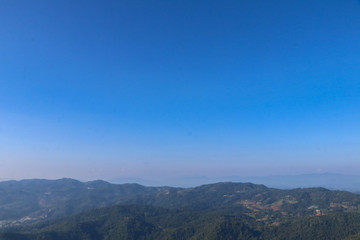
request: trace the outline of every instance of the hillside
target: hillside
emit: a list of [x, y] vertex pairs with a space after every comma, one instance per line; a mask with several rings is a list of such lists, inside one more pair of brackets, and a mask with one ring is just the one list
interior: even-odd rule
[[301, 188], [322, 187], [332, 190], [343, 190], [356, 193], [360, 193], [360, 176], [356, 175], [332, 173], [315, 173], [311, 174], [289, 175], [258, 176], [249, 177], [233, 176], [214, 177], [202, 176], [183, 176], [171, 177], [162, 180], [135, 178], [118, 178], [108, 179], [109, 182], [118, 184], [129, 183], [138, 183], [147, 186], [160, 186], [164, 184], [164, 182], [170, 186], [185, 187], [185, 188], [198, 186], [204, 184], [209, 184], [217, 182], [250, 182], [256, 184], [262, 184], [272, 188], [287, 189]]
[[305, 240], [311, 239], [326, 240], [354, 239], [360, 231], [360, 213], [332, 213], [328, 215], [304, 217], [289, 219], [276, 226], [262, 223], [252, 218], [242, 214], [227, 213], [222, 211], [203, 211], [171, 210], [157, 207], [134, 205], [128, 206], [116, 206], [92, 210], [66, 218], [34, 226], [18, 232], [5, 232], [0, 235], [1, 240], [13, 240], [17, 239], [28, 240], [101, 240], [133, 240], [151, 239], [162, 240], [178, 240], [182, 239], [205, 240], [259, 239], [276, 240], [283, 239], [290, 240], [294, 239]]
[[60, 180], [29, 180], [4, 182], [0, 183], [0, 225], [4, 228], [14, 226], [19, 226], [67, 216], [87, 210], [101, 207], [112, 206], [119, 204], [151, 206], [188, 212], [194, 211], [198, 212], [221, 211], [249, 217], [265, 224], [277, 224], [293, 217], [302, 217], [318, 215], [327, 215], [340, 212], [358, 212], [360, 208], [360, 195], [342, 191], [332, 191], [322, 188], [316, 188], [285, 190], [274, 189], [259, 185], [248, 183], [235, 183], [229, 182], [204, 185], [193, 188], [147, 187], [135, 184], [112, 184], [102, 181], [94, 181], [85, 183], [70, 179], [62, 179]]
[[52, 219], [78, 213], [85, 210], [107, 206], [111, 206], [116, 204], [129, 201], [140, 195], [154, 194], [168, 188], [158, 188], [146, 187], [136, 184], [122, 184], [120, 185], [112, 184], [102, 181], [81, 182], [76, 180], [70, 179], [48, 180], [35, 179], [31, 180], [13, 181], [0, 182], [0, 227], [4, 227], [39, 221], [46, 219]]

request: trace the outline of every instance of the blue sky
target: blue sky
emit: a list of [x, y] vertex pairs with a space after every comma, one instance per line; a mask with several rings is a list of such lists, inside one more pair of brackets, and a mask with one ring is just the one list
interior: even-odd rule
[[82, 179], [125, 177], [153, 178], [188, 175], [225, 176], [232, 175], [246, 176], [327, 172], [358, 174], [360, 165], [360, 2], [355, 0], [308, 0], [168, 1], [108, 1], [80, 0], [76, 1], [0, 0], [0, 179], [72, 177]]

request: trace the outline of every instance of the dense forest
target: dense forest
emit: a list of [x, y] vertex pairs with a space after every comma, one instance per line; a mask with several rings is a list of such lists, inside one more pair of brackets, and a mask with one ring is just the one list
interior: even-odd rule
[[189, 239], [228, 239], [308, 239], [359, 239], [360, 227], [360, 214], [347, 212], [339, 213], [332, 213], [327, 215], [303, 217], [288, 219], [278, 225], [271, 225], [263, 223], [243, 214], [235, 214], [225, 210], [192, 211], [188, 210], [172, 210], [156, 207], [136, 205], [110, 207], [92, 210], [66, 218], [16, 229], [18, 231], [6, 231], [2, 233], [0, 239], [9, 240], [13, 239], [36, 240], [76, 240], [105, 239], [109, 240], [134, 239], [162, 239], [166, 240]]
[[101, 181], [83, 183], [69, 178], [55, 181], [39, 180], [0, 183], [0, 214], [2, 230], [0, 234], [0, 239], [9, 240], [15, 239], [34, 240], [57, 240], [128, 239], [275, 239], [343, 239], [349, 240], [360, 239], [360, 195], [342, 191], [332, 191], [322, 188], [282, 190], [249, 183], [222, 183], [210, 184], [192, 188], [146, 187], [135, 184], [116, 185]]

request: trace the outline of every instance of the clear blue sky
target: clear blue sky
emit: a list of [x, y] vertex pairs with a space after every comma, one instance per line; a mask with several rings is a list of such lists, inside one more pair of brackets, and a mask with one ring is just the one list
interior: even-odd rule
[[134, 0], [124, 1], [65, 0], [57, 1], [0, 0], [0, 179], [72, 177], [82, 179], [129, 177], [153, 178], [172, 175], [245, 176], [323, 172], [360, 173], [360, 2], [355, 0], [295, 0], [179, 1], [175, 0], [147, 1]]

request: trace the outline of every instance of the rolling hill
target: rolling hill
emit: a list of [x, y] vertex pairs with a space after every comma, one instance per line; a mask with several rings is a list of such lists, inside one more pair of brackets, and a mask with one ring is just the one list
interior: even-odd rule
[[73, 179], [61, 179], [59, 180], [28, 180], [0, 182], [0, 225], [6, 226], [8, 224], [62, 217], [90, 209], [121, 204], [136, 204], [177, 208], [203, 209], [218, 208], [234, 208], [249, 212], [249, 214], [257, 215], [273, 213], [284, 211], [289, 215], [298, 214], [302, 215], [311, 214], [317, 208], [327, 212], [357, 209], [360, 204], [360, 195], [342, 191], [332, 191], [322, 188], [311, 188], [287, 190], [280, 190], [249, 183], [234, 183], [230, 182], [204, 185], [193, 188], [147, 187], [136, 184], [111, 184], [104, 181], [81, 182]]

